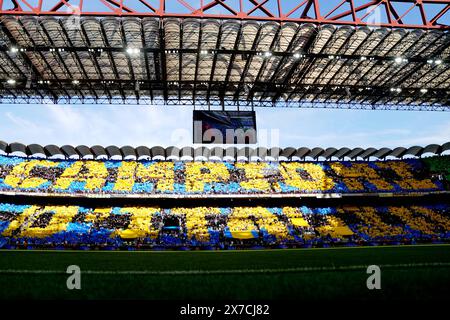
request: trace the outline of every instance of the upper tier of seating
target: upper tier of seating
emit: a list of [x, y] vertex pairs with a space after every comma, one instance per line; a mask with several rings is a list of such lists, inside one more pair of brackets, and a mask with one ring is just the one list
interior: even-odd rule
[[413, 159], [365, 162], [361, 161], [297, 162], [219, 162], [145, 161], [48, 160], [4, 156], [0, 156], [0, 191], [16, 191], [49, 193], [120, 194], [174, 194], [178, 195], [197, 194], [267, 194], [280, 193], [284, 194], [301, 193], [368, 193], [387, 192], [392, 193], [441, 191], [446, 189], [450, 165], [450, 157], [444, 156], [428, 159]]

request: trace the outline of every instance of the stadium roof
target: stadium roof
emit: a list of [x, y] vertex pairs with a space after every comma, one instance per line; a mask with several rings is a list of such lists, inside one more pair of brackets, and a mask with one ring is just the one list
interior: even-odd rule
[[[278, 11], [265, 8], [272, 2], [288, 5], [286, 1], [263, 1], [249, 0], [251, 9], [236, 11], [228, 1], [212, 1], [201, 8], [191, 5], [192, 1], [178, 1], [188, 12], [172, 12], [150, 5], [155, 1], [135, 1], [136, 5], [148, 4], [144, 9], [130, 8], [129, 2], [106, 0], [88, 2], [109, 4], [104, 11], [91, 11], [86, 7], [73, 12], [67, 1], [40, 1], [40, 7], [27, 6], [25, 1], [2, 1], [0, 25], [0, 99], [2, 103], [104, 103], [127, 104], [185, 104], [252, 107], [257, 106], [288, 106], [417, 110], [450, 110], [450, 0], [392, 1], [362, 1], [366, 3], [349, 12], [341, 8], [317, 14], [320, 0], [288, 1], [298, 6], [287, 11], [277, 6]], [[362, 16], [370, 6], [389, 7], [394, 19], [390, 15], [375, 28]], [[437, 12], [423, 16], [415, 23], [406, 23], [406, 17], [417, 8], [424, 10], [431, 5], [440, 6]], [[394, 3], [413, 2], [413, 8], [401, 14], [394, 10]], [[210, 14], [208, 10], [219, 7], [227, 9], [230, 14], [224, 15]], [[80, 2], [70, 1], [74, 6]], [[354, 1], [341, 1], [348, 4]]]
[[322, 149], [318, 147], [311, 149], [305, 147], [299, 148], [282, 148], [274, 147], [269, 149], [262, 147], [253, 148], [249, 147], [238, 148], [234, 147], [223, 148], [219, 147], [208, 148], [204, 147], [186, 147], [180, 148], [172, 146], [165, 148], [158, 146], [152, 147], [140, 146], [136, 148], [129, 146], [120, 147], [114, 146], [103, 147], [98, 145], [90, 147], [82, 145], [75, 147], [68, 145], [60, 147], [53, 145], [42, 146], [37, 144], [26, 145], [19, 143], [7, 143], [0, 140], [0, 155], [5, 155], [37, 158], [60, 159], [135, 160], [203, 160], [266, 160], [270, 161], [285, 160], [325, 159], [330, 160], [355, 160], [384, 159], [388, 157], [398, 159], [408, 156], [413, 157], [420, 157], [424, 155], [439, 155], [450, 150], [450, 142], [441, 145], [431, 144], [425, 147], [413, 146], [409, 148], [399, 147], [394, 149], [384, 148], [379, 149], [373, 148], [356, 148], [352, 149], [344, 147], [339, 149], [333, 148]]

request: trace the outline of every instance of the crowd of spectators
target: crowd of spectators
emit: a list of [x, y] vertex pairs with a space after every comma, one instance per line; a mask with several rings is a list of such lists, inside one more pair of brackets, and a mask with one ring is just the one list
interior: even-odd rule
[[[230, 194], [257, 194], [328, 193], [420, 192], [439, 191], [448, 188], [450, 161], [444, 160], [415, 159], [368, 162], [361, 161], [301, 162], [223, 162], [140, 161], [50, 160], [38, 160], [4, 156], [0, 156], [0, 191], [19, 191], [49, 193], [98, 194], [161, 194], [187, 195]], [[447, 157], [434, 157], [439, 159]]]
[[71, 206], [48, 206], [0, 204], [0, 247], [7, 248], [27, 247], [32, 248], [48, 247], [73, 248], [101, 248], [118, 249], [122, 248], [137, 249], [199, 248], [220, 249], [242, 247], [283, 247], [287, 246], [304, 247], [334, 245], [347, 245], [426, 242], [435, 241], [450, 242], [450, 205], [372, 207], [368, 206], [345, 206], [321, 208], [301, 207], [196, 207], [186, 208], [128, 207], [90, 208]]

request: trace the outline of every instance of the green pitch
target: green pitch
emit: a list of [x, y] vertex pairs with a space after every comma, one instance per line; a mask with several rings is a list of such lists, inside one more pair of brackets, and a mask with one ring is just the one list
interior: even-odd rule
[[[294, 299], [303, 300], [346, 299], [450, 299], [450, 245], [431, 245], [429, 246], [373, 247], [324, 249], [237, 251], [147, 252], [53, 251], [0, 251], [0, 299], [45, 299], [49, 298], [64, 299], [251, 299]], [[366, 283], [368, 265], [380, 265], [382, 290], [367, 290]], [[68, 290], [66, 286], [67, 277], [66, 270], [69, 265], [78, 265], [81, 269], [81, 290]]]

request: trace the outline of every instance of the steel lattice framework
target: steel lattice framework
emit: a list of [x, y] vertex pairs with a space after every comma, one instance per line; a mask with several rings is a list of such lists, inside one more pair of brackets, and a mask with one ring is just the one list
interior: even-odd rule
[[[444, 28], [448, 23], [443, 23], [444, 17], [450, 8], [449, 1], [444, 0], [333, 0], [191, 0], [61, 0], [0, 0], [1, 15], [70, 15], [74, 14], [98, 16], [143, 16], [198, 18], [261, 20], [283, 22], [308, 22], [324, 24], [341, 24], [359, 26], [364, 25], [412, 28]], [[408, 22], [411, 15], [419, 15], [418, 21], [413, 23]], [[375, 21], [373, 15], [375, 11], [379, 12], [379, 21]], [[429, 11], [432, 6], [436, 7], [434, 11]]]
[[104, 103], [127, 104], [195, 104], [207, 108], [212, 105], [248, 107], [261, 106], [278, 106], [418, 110], [450, 110], [450, 0], [204, 0], [89, 0], [0, 0], [0, 102], [5, 103]]

